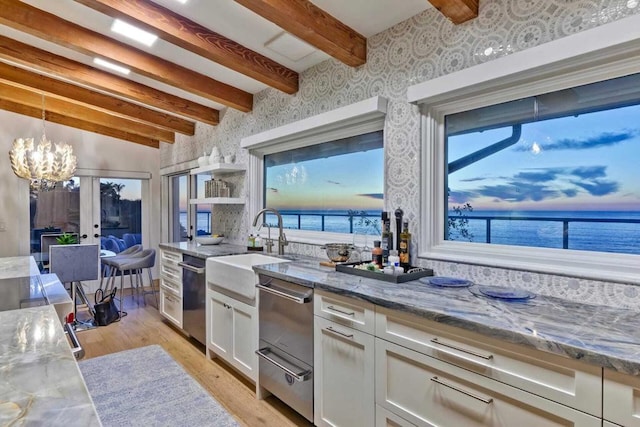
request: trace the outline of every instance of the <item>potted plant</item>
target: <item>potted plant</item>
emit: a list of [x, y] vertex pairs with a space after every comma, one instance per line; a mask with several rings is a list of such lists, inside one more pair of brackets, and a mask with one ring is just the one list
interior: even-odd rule
[[77, 242], [77, 238], [74, 234], [64, 233], [62, 234], [56, 238], [56, 242], [60, 245], [76, 244]]

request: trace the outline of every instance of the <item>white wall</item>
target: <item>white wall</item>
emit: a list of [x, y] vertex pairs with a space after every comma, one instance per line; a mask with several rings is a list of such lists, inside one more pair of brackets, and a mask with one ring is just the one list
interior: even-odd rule
[[[151, 173], [151, 193], [149, 246], [157, 249], [160, 233], [160, 199], [159, 150], [101, 135], [47, 122], [45, 130], [48, 138], [54, 142], [66, 142], [72, 145], [78, 161], [77, 168], [140, 172]], [[0, 201], [0, 222], [6, 223], [6, 231], [0, 231], [0, 257], [28, 255], [30, 243], [29, 217], [29, 181], [16, 177], [11, 168], [8, 153], [15, 137], [33, 137], [38, 140], [42, 133], [42, 120], [0, 110]]]

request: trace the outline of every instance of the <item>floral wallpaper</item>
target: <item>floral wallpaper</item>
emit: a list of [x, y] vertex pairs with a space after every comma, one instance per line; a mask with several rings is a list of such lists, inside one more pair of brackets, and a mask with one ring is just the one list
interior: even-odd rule
[[[620, 19], [640, 12], [639, 0], [481, 0], [479, 17], [462, 25], [453, 25], [434, 9], [429, 9], [381, 33], [369, 38], [367, 64], [354, 69], [332, 59], [301, 73], [299, 93], [288, 95], [274, 89], [267, 89], [255, 95], [253, 111], [247, 114], [229, 108], [221, 116], [221, 123], [216, 127], [198, 124], [194, 137], [177, 136], [175, 145], [163, 144], [161, 148], [161, 163], [163, 167], [194, 159], [218, 146], [223, 154], [236, 154], [236, 162], [248, 164], [248, 152], [239, 148], [240, 140], [244, 137], [305, 118], [378, 95], [388, 97], [389, 104], [385, 127], [385, 208], [391, 211], [401, 206], [408, 220], [417, 227], [419, 219], [420, 127], [418, 108], [406, 101], [406, 87], [506, 55]], [[452, 275], [484, 283], [521, 287], [537, 293], [556, 296], [582, 302], [640, 309], [640, 289], [636, 286], [529, 272], [437, 261], [420, 260], [419, 264], [433, 268], [438, 275]], [[214, 211], [214, 229], [224, 230], [232, 241], [243, 244], [248, 233], [250, 219], [246, 217], [243, 206], [215, 206]], [[324, 257], [323, 251], [317, 246], [291, 243], [287, 251]], [[234, 196], [247, 197], [247, 187], [243, 176], [232, 178]]]

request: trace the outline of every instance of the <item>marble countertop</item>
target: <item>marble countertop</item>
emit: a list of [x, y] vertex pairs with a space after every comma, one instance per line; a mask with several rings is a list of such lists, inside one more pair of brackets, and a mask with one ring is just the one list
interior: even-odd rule
[[28, 278], [32, 276], [36, 276], [40, 274], [39, 270], [33, 257], [29, 256], [17, 256], [13, 257], [0, 257], [0, 280], [7, 279]]
[[181, 252], [185, 254], [201, 258], [205, 258], [218, 256], [233, 255], [247, 253], [248, 251], [246, 246], [236, 245], [224, 243], [221, 243], [217, 245], [201, 245], [195, 242], [177, 242], [175, 243], [161, 243], [158, 245], [162, 248]]
[[67, 425], [100, 426], [101, 424], [66, 336], [53, 306], [42, 306], [9, 311], [0, 312], [0, 362], [0, 425]]
[[624, 373], [635, 375], [640, 375], [640, 313], [630, 310], [576, 303], [553, 297], [538, 296], [525, 302], [503, 301], [475, 295], [467, 288], [440, 288], [414, 281], [397, 284], [338, 272], [331, 268], [319, 266], [318, 260], [299, 259], [295, 262], [255, 266], [254, 270], [269, 276], [371, 302], [377, 305], [406, 312], [431, 320], [459, 327], [510, 342], [575, 359]]

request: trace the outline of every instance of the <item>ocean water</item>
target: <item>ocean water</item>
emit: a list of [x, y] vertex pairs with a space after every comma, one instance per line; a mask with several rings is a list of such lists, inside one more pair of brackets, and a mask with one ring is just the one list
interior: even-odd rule
[[[549, 219], [591, 219], [620, 221], [618, 222], [589, 222], [569, 221], [568, 230], [568, 249], [633, 254], [640, 254], [640, 212], [580, 211], [521, 211], [515, 212], [477, 210], [467, 214], [469, 221], [467, 228], [473, 237], [472, 242], [487, 242], [487, 220], [483, 217], [491, 217], [490, 226], [490, 243], [534, 247], [563, 248], [563, 222]], [[301, 211], [281, 211], [284, 228], [322, 231], [324, 218], [324, 230], [341, 233], [360, 233], [375, 236], [380, 234], [380, 211], [368, 211], [364, 217], [356, 215], [351, 226], [347, 211]], [[210, 212], [199, 212], [197, 216], [197, 225], [200, 233], [210, 233]], [[267, 222], [275, 226], [277, 222], [276, 215], [267, 214]], [[181, 224], [186, 227], [186, 212], [181, 212], [180, 217]], [[467, 241], [454, 233], [451, 240]], [[513, 219], [525, 216], [526, 220]], [[455, 216], [451, 211], [450, 215]]]
[[[563, 222], [553, 220], [568, 219], [568, 249], [619, 253], [640, 254], [640, 212], [585, 211], [521, 211], [515, 212], [493, 211], [474, 211], [466, 215], [469, 220], [467, 229], [473, 236], [472, 242], [487, 242], [487, 220], [476, 217], [491, 217], [489, 234], [491, 243], [521, 246], [555, 248], [563, 248]], [[451, 240], [462, 241], [468, 240], [454, 233]], [[579, 222], [583, 219], [600, 220], [600, 222]], [[524, 221], [514, 218], [528, 218]], [[455, 216], [451, 211], [450, 215]]]

